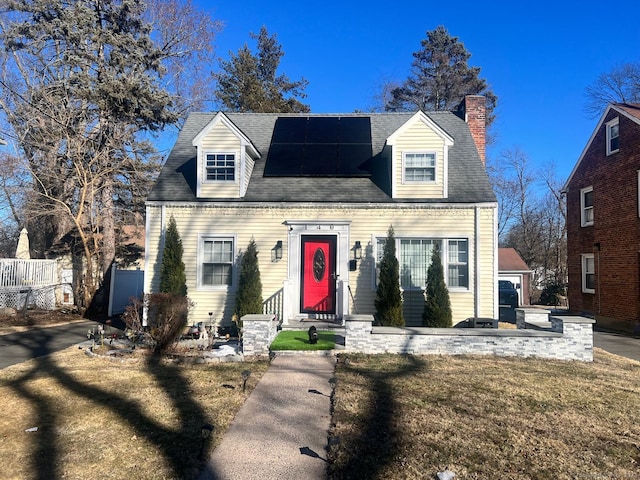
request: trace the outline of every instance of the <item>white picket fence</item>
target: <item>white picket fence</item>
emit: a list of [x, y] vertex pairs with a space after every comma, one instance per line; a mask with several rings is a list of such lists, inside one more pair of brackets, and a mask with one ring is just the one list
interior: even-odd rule
[[11, 308], [20, 309], [30, 306], [50, 310], [55, 309], [55, 290], [59, 282], [56, 260], [0, 259], [0, 308]]

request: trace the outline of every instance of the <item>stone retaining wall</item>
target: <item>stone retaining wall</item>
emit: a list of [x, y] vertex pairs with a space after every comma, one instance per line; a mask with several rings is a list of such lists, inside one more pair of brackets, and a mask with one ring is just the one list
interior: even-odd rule
[[376, 354], [383, 353], [461, 355], [465, 354], [506, 356], [533, 357], [568, 360], [593, 361], [593, 319], [571, 316], [554, 316], [550, 318], [552, 327], [549, 331], [541, 330], [466, 328], [445, 329], [441, 328], [411, 327], [385, 327], [373, 326], [373, 317], [369, 315], [353, 315], [345, 317], [345, 352]]
[[[551, 328], [547, 330], [519, 329], [392, 327], [373, 326], [373, 315], [351, 315], [345, 317], [345, 352], [356, 353], [377, 354], [388, 353], [426, 355], [430, 354], [447, 355], [484, 355], [530, 357], [593, 362], [593, 319], [576, 316], [550, 316]], [[243, 355], [265, 355], [269, 353], [269, 346], [276, 335], [278, 323], [274, 315], [247, 315], [243, 317]]]

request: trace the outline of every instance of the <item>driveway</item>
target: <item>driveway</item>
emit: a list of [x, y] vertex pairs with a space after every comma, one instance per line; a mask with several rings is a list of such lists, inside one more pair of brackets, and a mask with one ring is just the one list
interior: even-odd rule
[[604, 331], [594, 330], [594, 347], [598, 347], [611, 353], [629, 358], [640, 362], [640, 338], [625, 334]]
[[37, 328], [26, 331], [11, 333], [0, 336], [0, 369], [61, 350], [78, 343], [87, 340], [87, 331], [96, 327], [97, 323], [92, 321], [83, 321], [43, 328]]

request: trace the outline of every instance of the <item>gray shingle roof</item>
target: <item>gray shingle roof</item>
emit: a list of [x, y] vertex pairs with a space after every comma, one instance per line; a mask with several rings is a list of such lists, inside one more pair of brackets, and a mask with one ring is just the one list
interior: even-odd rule
[[[432, 112], [426, 114], [455, 140], [449, 151], [449, 195], [447, 199], [392, 199], [384, 185], [390, 180], [356, 177], [263, 177], [265, 164], [276, 119], [287, 114], [224, 113], [250, 140], [262, 156], [255, 164], [245, 197], [241, 199], [228, 199], [234, 201], [259, 202], [386, 203], [462, 203], [495, 202], [496, 198], [466, 123], [451, 112]], [[205, 202], [210, 200], [195, 197], [196, 175], [196, 148], [192, 146], [192, 140], [214, 117], [216, 113], [197, 113], [188, 117], [148, 198], [149, 201], [164, 201]], [[383, 150], [387, 138], [411, 118], [415, 113], [374, 113], [350, 116], [368, 116], [371, 122], [372, 147], [374, 156]], [[323, 114], [288, 114], [294, 116], [328, 116]]]

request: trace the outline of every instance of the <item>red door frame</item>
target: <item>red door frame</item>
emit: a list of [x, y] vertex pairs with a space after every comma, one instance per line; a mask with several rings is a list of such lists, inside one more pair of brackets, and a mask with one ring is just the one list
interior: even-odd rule
[[337, 235], [302, 235], [301, 240], [300, 304], [300, 313], [311, 313], [336, 314], [336, 257]]

